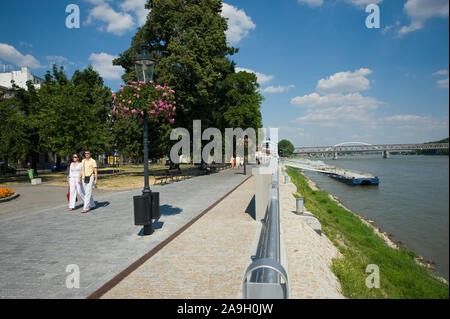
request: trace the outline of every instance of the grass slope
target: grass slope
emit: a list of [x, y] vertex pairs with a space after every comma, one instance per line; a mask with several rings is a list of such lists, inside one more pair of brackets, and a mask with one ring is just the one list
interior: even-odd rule
[[[288, 171], [291, 178], [297, 187], [297, 191], [304, 197], [306, 208], [318, 218], [322, 225], [322, 229], [325, 234], [343, 254], [343, 258], [335, 259], [332, 265], [332, 270], [340, 281], [344, 296], [353, 298], [449, 298], [449, 286], [436, 279], [434, 273], [414, 261], [418, 254], [411, 251], [391, 248], [376, 234], [372, 228], [363, 223], [359, 217], [345, 209], [329, 198], [328, 193], [322, 190], [314, 191], [309, 187], [305, 176], [298, 172]], [[380, 288], [369, 289], [366, 285], [366, 280], [371, 273], [366, 273], [366, 267], [371, 264], [379, 266], [380, 278]]]

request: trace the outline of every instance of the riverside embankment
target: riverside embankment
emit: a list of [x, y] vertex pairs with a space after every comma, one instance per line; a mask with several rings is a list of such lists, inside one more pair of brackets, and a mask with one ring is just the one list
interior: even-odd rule
[[[296, 186], [298, 194], [305, 199], [305, 208], [313, 214], [321, 223], [323, 232], [338, 250], [342, 257], [333, 259], [331, 270], [338, 279], [344, 296], [352, 298], [449, 298], [449, 293], [448, 283], [444, 283], [436, 274], [416, 261], [419, 257], [415, 252], [396, 247], [389, 243], [389, 239], [376, 233], [375, 228], [339, 203], [326, 192], [318, 189], [311, 189], [312, 182], [300, 172], [287, 171]], [[380, 288], [368, 288], [365, 281], [369, 275], [366, 271], [368, 265], [378, 265], [380, 277]]]

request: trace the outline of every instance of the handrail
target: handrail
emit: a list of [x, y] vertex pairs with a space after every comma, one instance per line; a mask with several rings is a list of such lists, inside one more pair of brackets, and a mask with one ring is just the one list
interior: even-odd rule
[[[243, 298], [274, 298], [285, 299], [289, 298], [289, 288], [288, 277], [286, 272], [280, 263], [280, 230], [279, 201], [279, 188], [278, 169], [276, 169], [272, 175], [271, 186], [268, 192], [268, 203], [259, 241], [255, 260], [250, 265], [247, 269], [243, 281]], [[251, 277], [248, 282], [249, 274]], [[280, 280], [283, 279], [284, 283]]]

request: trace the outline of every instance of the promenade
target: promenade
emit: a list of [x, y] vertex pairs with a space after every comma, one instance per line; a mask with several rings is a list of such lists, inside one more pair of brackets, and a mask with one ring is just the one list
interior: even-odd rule
[[[161, 218], [153, 224], [155, 232], [150, 236], [140, 236], [141, 227], [134, 225], [133, 204], [132, 197], [140, 194], [141, 190], [121, 192], [94, 192], [98, 208], [85, 215], [80, 214], [81, 208], [70, 212], [64, 197], [67, 190], [63, 187], [33, 186], [47, 188], [50, 206], [20, 207], [19, 202], [11, 201], [0, 206], [0, 298], [86, 298], [126, 268], [172, 235], [182, 227], [228, 193], [247, 178], [240, 170], [225, 170], [218, 173], [152, 187], [153, 191], [160, 192]], [[80, 272], [80, 288], [68, 289], [66, 283], [68, 265], [78, 265]], [[22, 202], [27, 194], [26, 190], [21, 190], [22, 194]], [[177, 261], [167, 266], [169, 270]], [[16, 204], [15, 210], [10, 207]]]
[[[21, 185], [15, 188], [24, 194], [18, 200], [1, 204], [0, 209], [0, 298], [95, 298], [114, 299], [118, 298], [173, 299], [242, 299], [242, 281], [245, 271], [256, 252], [262, 224], [255, 220], [255, 178], [249, 175], [244, 176], [241, 169], [228, 169], [215, 174], [155, 186], [151, 189], [160, 193], [161, 218], [153, 223], [154, 233], [150, 236], [141, 236], [142, 227], [134, 225], [133, 203], [132, 197], [140, 194], [141, 190], [115, 192], [98, 190], [94, 195], [98, 208], [85, 215], [80, 213], [82, 208], [69, 212], [65, 198], [66, 187]], [[327, 237], [316, 233], [301, 216], [295, 215], [295, 185], [280, 183], [280, 209], [282, 262], [289, 275], [291, 299], [325, 298], [343, 298], [338, 280], [330, 269], [333, 258], [339, 258], [340, 254]], [[68, 265], [77, 265], [80, 270], [80, 288], [66, 288], [66, 278], [71, 274], [65, 271]], [[38, 203], [41, 209], [34, 207], [25, 197]], [[49, 198], [46, 203], [42, 198]]]

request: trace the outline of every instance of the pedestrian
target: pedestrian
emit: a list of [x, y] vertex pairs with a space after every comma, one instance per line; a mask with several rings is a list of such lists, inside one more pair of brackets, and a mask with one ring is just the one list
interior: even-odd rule
[[235, 162], [235, 160], [233, 156], [231, 159], [231, 167], [234, 168]]
[[72, 162], [69, 167], [69, 173], [67, 179], [69, 186], [69, 210], [72, 211], [75, 207], [76, 198], [78, 194], [83, 201], [85, 198], [84, 185], [79, 183], [78, 183], [80, 178], [82, 165], [79, 159], [78, 154], [73, 154], [72, 158]]
[[240, 162], [241, 164], [240, 159], [240, 157], [238, 156], [237, 155], [235, 164], [236, 168], [239, 168], [240, 166]]
[[97, 165], [96, 161], [91, 158], [91, 154], [90, 150], [85, 150], [84, 154], [85, 158], [82, 162], [81, 173], [79, 179], [79, 184], [83, 184], [85, 193], [84, 202], [84, 208], [81, 213], [86, 213], [92, 209], [96, 207], [92, 194], [93, 185], [97, 185], [98, 176]]

